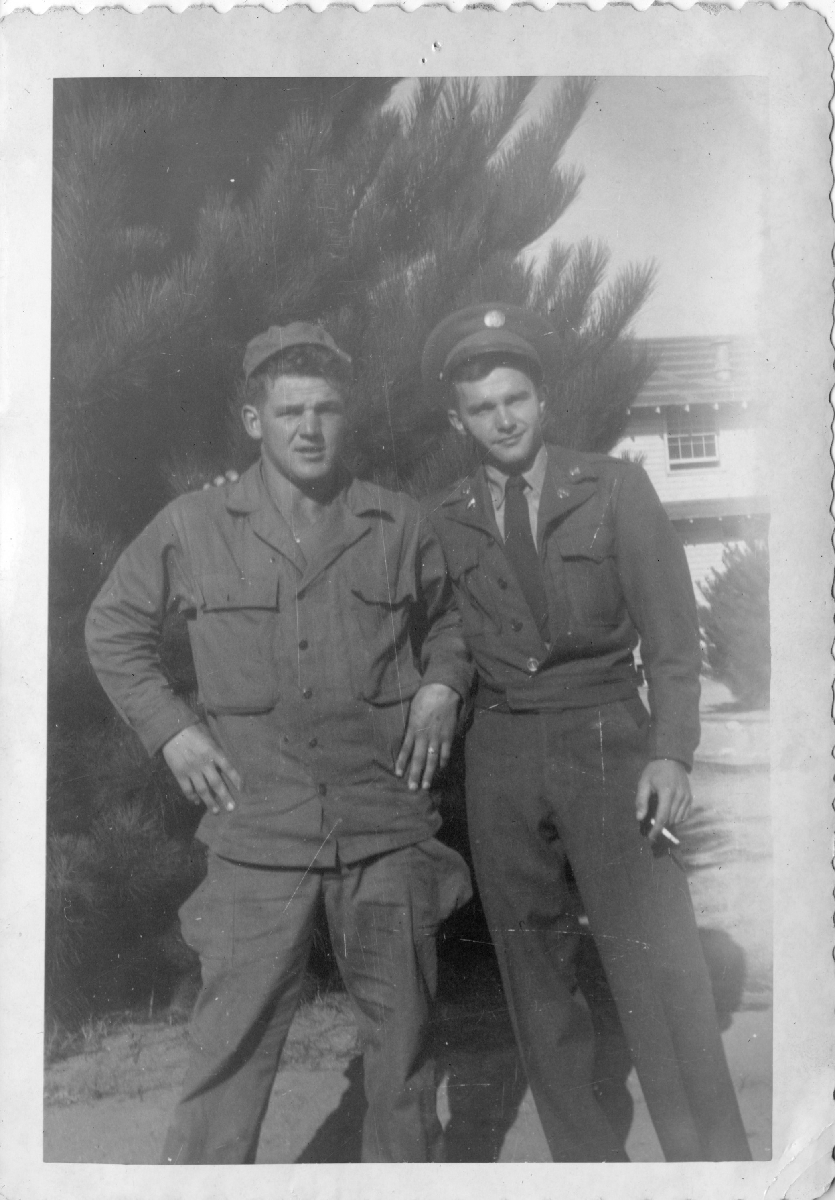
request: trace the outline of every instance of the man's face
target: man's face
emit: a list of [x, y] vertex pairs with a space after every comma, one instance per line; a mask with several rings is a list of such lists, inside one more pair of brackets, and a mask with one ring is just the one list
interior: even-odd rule
[[457, 409], [449, 409], [449, 418], [454, 428], [471, 436], [494, 465], [509, 472], [528, 469], [542, 444], [541, 420], [544, 406], [538, 397], [535, 384], [522, 370], [507, 366], [498, 366], [481, 380], [456, 382], [454, 386], [458, 399]]
[[261, 456], [290, 482], [301, 488], [326, 481], [335, 471], [345, 435], [346, 425], [345, 402], [339, 391], [325, 379], [305, 376], [281, 376], [266, 383], [266, 395], [259, 407], [246, 405], [242, 411], [244, 426], [250, 436], [261, 441]]

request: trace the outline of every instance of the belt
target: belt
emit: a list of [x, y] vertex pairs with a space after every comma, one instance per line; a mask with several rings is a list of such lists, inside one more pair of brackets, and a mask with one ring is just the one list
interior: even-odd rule
[[609, 703], [627, 698], [637, 693], [638, 678], [636, 672], [631, 667], [618, 677], [601, 680], [585, 680], [581, 685], [563, 689], [558, 701], [543, 697], [541, 702], [530, 708], [525, 703], [512, 705], [508, 704], [506, 689], [492, 687], [480, 678], [474, 700], [474, 709], [495, 711], [505, 713], [531, 711], [560, 711], [566, 709], [591, 707]]

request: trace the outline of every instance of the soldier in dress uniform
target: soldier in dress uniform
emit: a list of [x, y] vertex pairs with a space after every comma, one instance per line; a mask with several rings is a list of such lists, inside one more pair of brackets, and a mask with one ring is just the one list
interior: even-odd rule
[[[627, 1155], [594, 1095], [592, 1020], [576, 993], [575, 951], [579, 929], [565, 866], [573, 873], [666, 1160], [749, 1160], [750, 1152], [719, 1034], [712, 992], [686, 879], [671, 837], [691, 805], [689, 774], [699, 737], [699, 634], [694, 597], [684, 551], [642, 467], [600, 454], [580, 453], [543, 441], [544, 380], [555, 335], [542, 318], [521, 308], [496, 303], [471, 306], [444, 319], [429, 336], [422, 359], [423, 382], [445, 407], [455, 430], [478, 444], [483, 466], [428, 507], [445, 556], [478, 674], [474, 719], [466, 740], [467, 817], [476, 877], [498, 958], [518, 1045], [554, 1161], [624, 1161]], [[649, 713], [639, 695], [633, 653], [639, 640], [648, 686]]]

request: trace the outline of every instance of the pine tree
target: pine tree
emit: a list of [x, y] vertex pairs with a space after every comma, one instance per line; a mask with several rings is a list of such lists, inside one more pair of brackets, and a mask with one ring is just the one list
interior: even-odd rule
[[767, 544], [762, 541], [747, 544], [725, 546], [721, 571], [713, 570], [708, 581], [700, 586], [705, 602], [700, 608], [700, 617], [707, 667], [712, 676], [727, 685], [736, 699], [747, 708], [768, 707], [770, 684], [769, 560]]
[[[472, 80], [424, 80], [392, 96], [392, 79], [66, 81], [55, 86], [52, 398], [52, 547], [49, 813], [53, 840], [50, 948], [55, 992], [63, 963], [82, 960], [81, 943], [115, 944], [142, 931], [131, 897], [142, 896], [146, 911], [169, 913], [182, 890], [177, 863], [193, 827], [193, 811], [181, 802], [164, 766], [147, 763], [112, 715], [88, 668], [82, 642], [83, 615], [118, 551], [167, 500], [231, 464], [242, 468], [252, 450], [240, 434], [238, 382], [243, 347], [256, 331], [294, 319], [321, 319], [355, 360], [357, 405], [351, 452], [356, 470], [419, 495], [457, 477], [465, 467], [460, 444], [420, 389], [420, 348], [433, 325], [456, 306], [484, 299], [524, 304], [547, 315], [555, 331], [557, 368], [548, 383], [548, 419], [554, 439], [579, 448], [607, 450], [622, 430], [627, 408], [650, 370], [645, 357], [625, 333], [652, 285], [651, 268], [630, 268], [605, 287], [606, 250], [596, 245], [554, 246], [536, 267], [521, 252], [556, 223], [578, 192], [582, 175], [559, 162], [592, 94], [589, 80], [568, 78], [532, 116], [527, 109], [535, 78], [511, 78], [484, 85]], [[137, 851], [120, 857], [129, 882], [106, 937], [100, 926], [103, 864], [117, 835]], [[175, 623], [166, 634], [163, 660], [177, 689], [187, 697], [194, 683], [182, 633]]]

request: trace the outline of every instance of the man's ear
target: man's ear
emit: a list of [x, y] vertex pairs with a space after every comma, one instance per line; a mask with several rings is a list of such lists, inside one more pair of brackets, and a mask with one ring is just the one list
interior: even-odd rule
[[448, 418], [451, 425], [456, 432], [463, 435], [466, 431], [457, 409], [451, 408], [447, 412]]
[[244, 427], [248, 435], [255, 440], [260, 440], [262, 436], [260, 413], [257, 407], [250, 405], [244, 405], [241, 410], [241, 416]]

